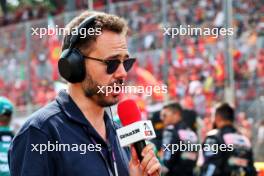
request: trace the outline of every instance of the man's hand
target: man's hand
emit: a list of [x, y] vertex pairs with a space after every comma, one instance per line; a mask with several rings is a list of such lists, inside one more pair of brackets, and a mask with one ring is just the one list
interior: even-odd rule
[[149, 144], [143, 149], [142, 153], [143, 159], [141, 163], [140, 162], [137, 156], [137, 154], [135, 149], [132, 145], [131, 150], [131, 160], [129, 164], [129, 168], [130, 176], [159, 176], [161, 170], [161, 166], [159, 162], [154, 153], [153, 149], [153, 145]]

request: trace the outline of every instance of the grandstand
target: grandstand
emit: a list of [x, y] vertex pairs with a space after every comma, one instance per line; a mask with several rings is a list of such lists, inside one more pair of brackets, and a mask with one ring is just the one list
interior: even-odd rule
[[[222, 6], [221, 1], [214, 0], [188, 1], [167, 1], [165, 15], [162, 9], [162, 2], [158, 0], [146, 1], [137, 1], [116, 2], [111, 4], [111, 11], [127, 19], [131, 28], [128, 39], [130, 52], [136, 55], [139, 61], [139, 66], [147, 69], [161, 82], [167, 83], [169, 87], [169, 98], [183, 101], [190, 108], [197, 109], [203, 115], [213, 103], [222, 101], [225, 77], [225, 68], [224, 54], [225, 46], [223, 37], [216, 38], [199, 36], [176, 36], [175, 38], [166, 40], [166, 49], [163, 42], [164, 38], [162, 27], [167, 26], [175, 27], [186, 24], [203, 27], [223, 27]], [[18, 109], [24, 110], [28, 104], [41, 106], [55, 97], [55, 82], [60, 81], [55, 64], [59, 55], [59, 46], [62, 36], [45, 36], [41, 38], [31, 35], [31, 28], [47, 27], [51, 21], [59, 27], [63, 27], [71, 18], [85, 9], [85, 3], [81, 7], [77, 2], [78, 11], [70, 12], [51, 12], [57, 16], [48, 17], [46, 14], [37, 18], [28, 18], [25, 23], [22, 19], [17, 23], [4, 26], [0, 28], [2, 38], [0, 56], [1, 69], [0, 74], [0, 80], [1, 94], [8, 96], [17, 105]], [[233, 52], [236, 94], [236, 103], [238, 107], [246, 107], [259, 96], [263, 94], [264, 77], [263, 22], [263, 7], [254, 5], [258, 1], [234, 0], [234, 15], [233, 26], [235, 31]], [[105, 4], [97, 2], [94, 10], [106, 10]], [[164, 69], [167, 65], [168, 77], [164, 80]], [[163, 24], [163, 16], [167, 17], [166, 25]], [[153, 98], [152, 102], [159, 101]]]

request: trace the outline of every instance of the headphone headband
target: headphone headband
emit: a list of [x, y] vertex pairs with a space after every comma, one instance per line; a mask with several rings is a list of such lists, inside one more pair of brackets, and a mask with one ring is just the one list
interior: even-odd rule
[[87, 27], [88, 25], [95, 21], [97, 15], [93, 15], [88, 17], [80, 23], [77, 28], [77, 35], [71, 35], [70, 40], [69, 39], [70, 44], [69, 49], [72, 49], [74, 47], [78, 40], [80, 36], [80, 29]]

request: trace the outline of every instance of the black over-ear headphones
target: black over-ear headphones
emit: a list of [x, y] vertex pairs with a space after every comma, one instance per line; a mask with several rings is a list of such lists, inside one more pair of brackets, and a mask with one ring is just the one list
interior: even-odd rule
[[[80, 37], [80, 31], [82, 28], [86, 28], [94, 22], [96, 18], [96, 14], [87, 18], [78, 26], [77, 31], [77, 35], [71, 35], [69, 41], [69, 48], [66, 49], [61, 52], [60, 58], [58, 62], [58, 69], [61, 76], [66, 80], [71, 83], [76, 83], [81, 82], [84, 80], [86, 73], [85, 65], [83, 56], [81, 53], [75, 46], [77, 42]], [[86, 35], [88, 34], [87, 32]]]

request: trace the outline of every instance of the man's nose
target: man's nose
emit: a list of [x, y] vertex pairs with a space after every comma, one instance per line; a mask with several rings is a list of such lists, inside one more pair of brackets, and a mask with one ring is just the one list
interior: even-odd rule
[[123, 63], [121, 63], [118, 67], [118, 68], [114, 73], [114, 77], [117, 78], [125, 79], [127, 77], [127, 73], [123, 65]]

